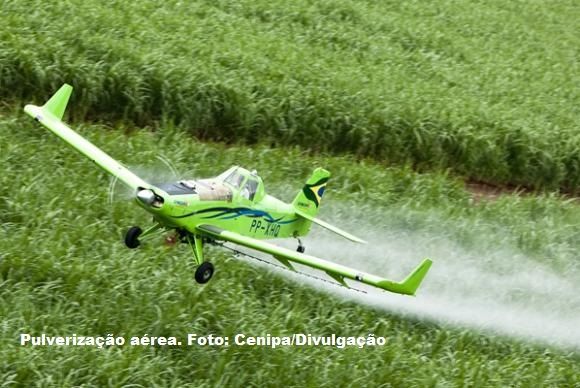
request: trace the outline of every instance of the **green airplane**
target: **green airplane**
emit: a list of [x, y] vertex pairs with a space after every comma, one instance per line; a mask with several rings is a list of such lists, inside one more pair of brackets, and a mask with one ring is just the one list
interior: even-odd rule
[[[206, 283], [213, 277], [214, 266], [204, 259], [203, 250], [204, 243], [220, 243], [229, 242], [269, 254], [287, 268], [296, 271], [293, 263], [301, 264], [324, 272], [342, 286], [349, 287], [344, 279], [349, 279], [399, 294], [414, 295], [432, 264], [431, 259], [426, 259], [403, 281], [397, 282], [304, 254], [304, 247], [298, 238], [307, 235], [313, 223], [355, 242], [364, 243], [364, 241], [336, 227], [316, 218], [324, 191], [331, 174], [323, 168], [317, 168], [290, 204], [266, 194], [262, 179], [254, 172], [235, 166], [213, 178], [196, 180], [182, 180], [159, 185], [153, 185], [145, 181], [74, 131], [61, 121], [73, 88], [65, 83], [43, 106], [26, 105], [25, 112], [132, 190], [137, 204], [153, 215], [154, 224], [145, 230], [135, 226], [131, 227], [125, 235], [125, 244], [130, 248], [137, 248], [140, 244], [140, 239], [168, 231], [175, 231], [182, 242], [190, 244], [197, 267], [194, 277], [198, 283]], [[264, 239], [297, 237], [299, 244], [297, 251], [269, 244]]]

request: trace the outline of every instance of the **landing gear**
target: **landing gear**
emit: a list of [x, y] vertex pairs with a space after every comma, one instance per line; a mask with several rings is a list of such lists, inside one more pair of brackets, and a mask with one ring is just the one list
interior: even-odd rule
[[140, 236], [143, 240], [146, 236], [148, 238], [158, 233], [163, 232], [164, 228], [161, 224], [157, 223], [143, 231], [139, 226], [133, 226], [126, 232], [124, 241], [126, 246], [131, 249], [137, 248], [140, 244]]
[[208, 282], [212, 277], [214, 272], [214, 266], [210, 262], [204, 261], [203, 254], [203, 240], [201, 236], [198, 236], [189, 234], [185, 236], [193, 252], [195, 261], [198, 266], [195, 272], [195, 280], [200, 284], [204, 284]]
[[126, 246], [131, 249], [133, 249], [137, 248], [140, 244], [139, 237], [143, 232], [141, 228], [137, 226], [133, 226], [126, 232], [124, 241]]
[[[203, 254], [203, 249], [204, 237], [191, 234], [184, 230], [178, 229], [176, 235], [166, 239], [166, 243], [171, 244], [179, 241], [188, 243], [192, 250], [196, 266], [195, 275], [195, 279], [197, 283], [204, 284], [208, 282], [213, 276], [214, 272], [214, 266], [209, 262], [204, 261]], [[133, 226], [126, 232], [124, 240], [126, 246], [131, 249], [139, 247], [141, 242], [139, 238], [149, 237], [162, 232], [166, 229], [161, 224], [157, 223], [144, 231], [138, 226]], [[206, 242], [212, 242], [212, 240], [205, 239]]]
[[198, 283], [203, 284], [207, 283], [212, 277], [214, 272], [214, 267], [212, 263], [208, 262], [203, 262], [196, 270], [195, 275], [195, 279]]
[[305, 247], [302, 243], [300, 239], [298, 237], [297, 239], [299, 244], [297, 248], [297, 252], [302, 253], [304, 253], [306, 248]]

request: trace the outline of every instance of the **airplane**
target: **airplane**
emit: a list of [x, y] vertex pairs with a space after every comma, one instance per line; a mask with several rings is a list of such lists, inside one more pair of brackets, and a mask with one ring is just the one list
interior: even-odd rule
[[[214, 265], [204, 259], [203, 248], [206, 243], [231, 243], [268, 254], [289, 270], [296, 271], [294, 264], [299, 264], [322, 271], [332, 278], [334, 284], [350, 288], [347, 279], [395, 293], [414, 296], [432, 264], [431, 260], [426, 258], [401, 282], [394, 281], [305, 254], [305, 249], [299, 238], [309, 234], [311, 226], [315, 224], [354, 242], [366, 243], [359, 238], [317, 218], [319, 208], [330, 174], [326, 169], [316, 168], [291, 203], [286, 203], [266, 193], [263, 181], [257, 173], [235, 165], [214, 178], [191, 180], [182, 180], [155, 185], [145, 181], [66, 125], [62, 119], [73, 89], [71, 85], [64, 84], [43, 106], [25, 105], [25, 112], [116, 179], [122, 182], [132, 190], [134, 203], [153, 215], [154, 224], [144, 230], [137, 226], [130, 227], [124, 237], [126, 246], [133, 249], [138, 247], [143, 239], [165, 232], [174, 231], [180, 240], [191, 247], [196, 267], [195, 280], [201, 284], [207, 283], [214, 275]], [[297, 238], [299, 244], [296, 251], [268, 243], [263, 240], [274, 238]]]

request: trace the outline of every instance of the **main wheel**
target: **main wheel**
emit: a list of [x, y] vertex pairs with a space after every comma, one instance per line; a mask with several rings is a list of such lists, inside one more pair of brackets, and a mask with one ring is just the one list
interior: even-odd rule
[[306, 252], [305, 251], [305, 246], [301, 245], [300, 244], [297, 248], [297, 252], [302, 253]]
[[214, 265], [209, 262], [203, 262], [196, 270], [195, 275], [195, 279], [198, 283], [203, 284], [207, 283], [212, 277], [214, 272]]
[[125, 235], [125, 244], [128, 248], [132, 249], [137, 248], [140, 244], [140, 242], [138, 238], [142, 233], [142, 229], [137, 226], [132, 226], [134, 227], [129, 228]]

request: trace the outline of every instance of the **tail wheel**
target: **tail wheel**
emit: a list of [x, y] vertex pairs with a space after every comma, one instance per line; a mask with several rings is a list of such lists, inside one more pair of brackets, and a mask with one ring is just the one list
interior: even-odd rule
[[203, 284], [207, 283], [212, 277], [214, 272], [214, 265], [209, 262], [204, 262], [196, 269], [195, 274], [195, 279], [198, 283]]
[[141, 228], [137, 226], [133, 226], [126, 232], [125, 237], [125, 244], [128, 248], [132, 249], [137, 248], [140, 244], [139, 237], [142, 233], [142, 229]]
[[298, 236], [296, 231], [294, 237], [296, 238], [298, 242], [298, 246], [296, 250], [296, 251], [300, 253], [304, 253], [306, 248], [305, 247], [302, 243], [302, 242]]

